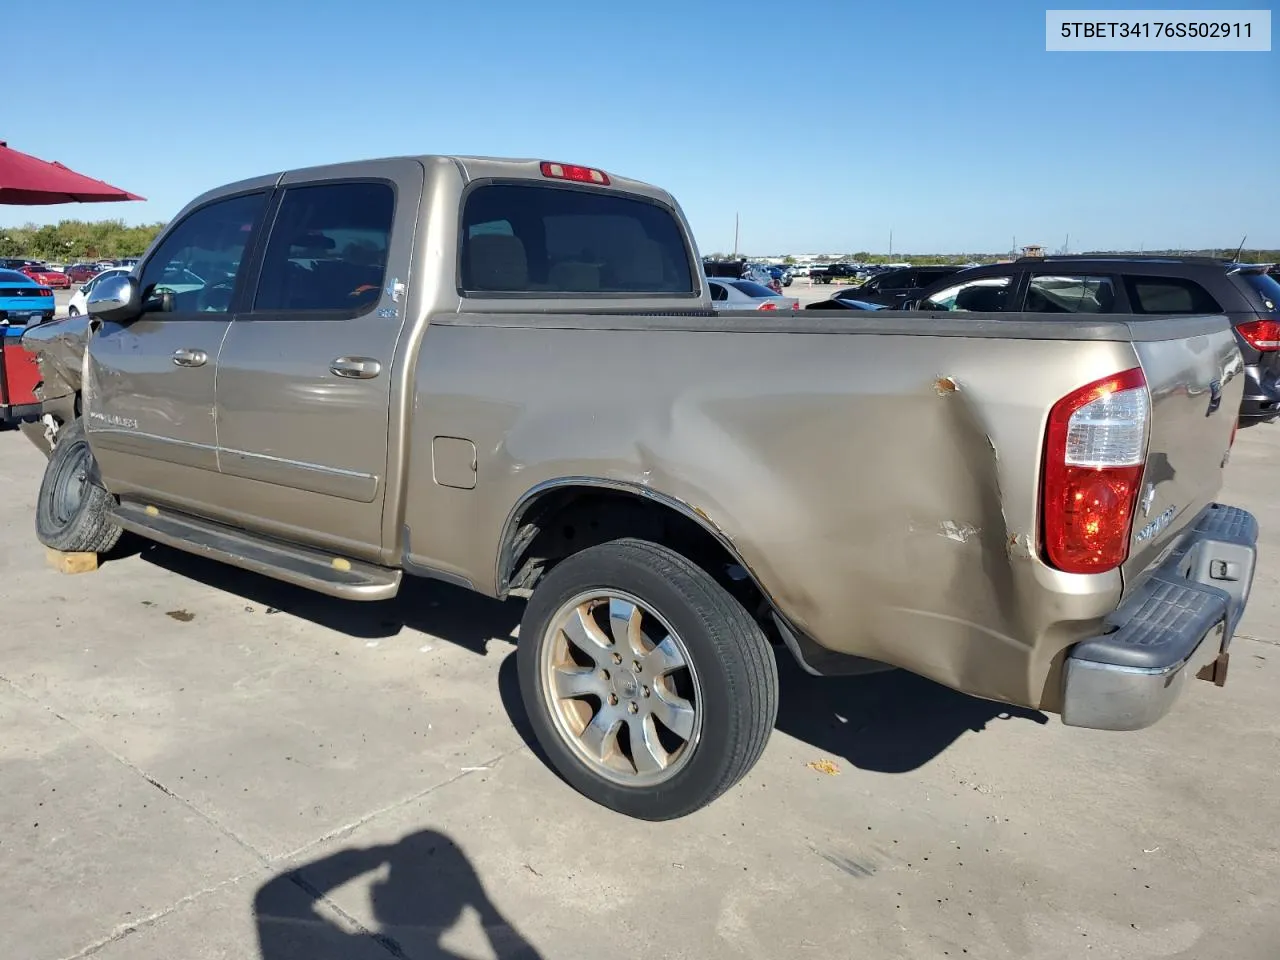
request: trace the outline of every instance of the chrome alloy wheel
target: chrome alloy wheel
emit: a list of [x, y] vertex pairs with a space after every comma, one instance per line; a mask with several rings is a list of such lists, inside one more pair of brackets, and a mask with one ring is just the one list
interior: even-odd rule
[[701, 736], [702, 700], [698, 677], [684, 643], [665, 620], [636, 597], [617, 590], [598, 589], [575, 595], [557, 610], [540, 645], [541, 687], [547, 708], [562, 739], [593, 772], [622, 786], [647, 787], [669, 780], [687, 763]]

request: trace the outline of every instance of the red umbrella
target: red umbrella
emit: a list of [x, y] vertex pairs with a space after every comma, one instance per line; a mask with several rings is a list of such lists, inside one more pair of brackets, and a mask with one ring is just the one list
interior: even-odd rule
[[75, 172], [60, 163], [44, 161], [10, 148], [4, 141], [0, 141], [0, 204], [23, 205], [42, 205], [78, 202], [102, 202], [144, 200], [144, 198]]

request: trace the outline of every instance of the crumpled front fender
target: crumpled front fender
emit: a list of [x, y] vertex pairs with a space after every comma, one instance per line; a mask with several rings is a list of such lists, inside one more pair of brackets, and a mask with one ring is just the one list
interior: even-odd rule
[[[22, 347], [35, 356], [40, 370], [40, 380], [35, 390], [36, 397], [41, 401], [43, 414], [51, 416], [60, 423], [66, 423], [77, 417], [77, 398], [81, 389], [85, 355], [90, 334], [89, 319], [86, 315], [56, 319], [27, 329], [21, 339]], [[24, 435], [47, 456], [51, 451], [45, 422], [32, 422], [20, 425]]]
[[85, 352], [90, 334], [88, 317], [80, 315], [58, 319], [29, 328], [21, 339], [22, 346], [36, 357], [41, 373], [41, 381], [36, 391], [38, 398], [46, 402], [77, 393], [80, 389]]

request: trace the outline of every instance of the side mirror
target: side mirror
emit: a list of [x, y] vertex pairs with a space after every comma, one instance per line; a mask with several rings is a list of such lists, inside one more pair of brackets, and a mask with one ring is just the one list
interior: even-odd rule
[[120, 324], [127, 323], [138, 318], [142, 312], [139, 287], [135, 278], [131, 276], [109, 277], [99, 282], [88, 296], [86, 304], [89, 315], [99, 321]]

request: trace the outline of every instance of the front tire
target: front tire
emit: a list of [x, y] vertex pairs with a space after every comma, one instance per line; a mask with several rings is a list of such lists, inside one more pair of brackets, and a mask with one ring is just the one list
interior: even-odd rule
[[516, 655], [521, 691], [534, 733], [554, 769], [574, 788], [596, 802], [628, 816], [655, 821], [679, 818], [708, 805], [742, 779], [762, 755], [777, 714], [778, 671], [771, 647], [759, 625], [738, 602], [706, 572], [672, 550], [644, 540], [621, 539], [585, 549], [557, 564], [534, 590], [521, 624]]
[[68, 311], [68, 316], [73, 318], [78, 316], [79, 312], [75, 306], [69, 306]]
[[119, 542], [123, 530], [111, 520], [111, 511], [115, 504], [115, 499], [92, 479], [94, 459], [85, 436], [83, 420], [77, 419], [60, 428], [41, 483], [36, 512], [36, 530], [39, 541], [47, 547], [64, 552], [107, 553]]

